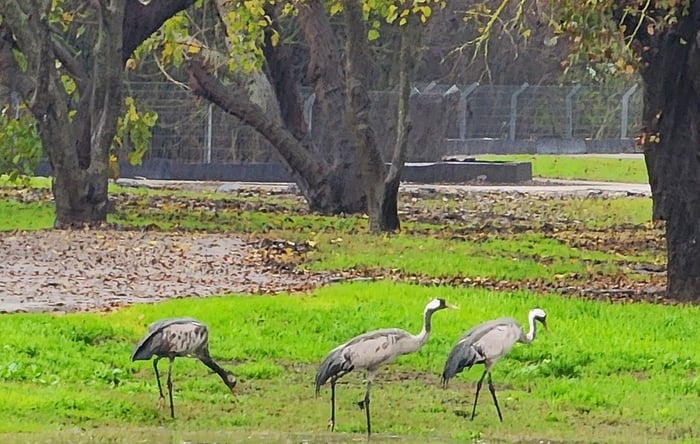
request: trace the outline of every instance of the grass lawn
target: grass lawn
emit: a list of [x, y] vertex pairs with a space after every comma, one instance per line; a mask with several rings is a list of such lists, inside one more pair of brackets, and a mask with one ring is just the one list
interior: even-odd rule
[[[144, 429], [156, 434], [158, 428], [183, 433], [220, 431], [244, 435], [275, 433], [323, 442], [329, 411], [327, 388], [318, 399], [313, 396], [313, 379], [318, 363], [332, 347], [368, 329], [396, 326], [418, 333], [424, 304], [437, 295], [462, 308], [435, 314], [431, 339], [418, 353], [404, 357], [380, 371], [373, 389], [373, 426], [380, 437], [398, 433], [411, 443], [430, 439], [444, 442], [478, 438], [490, 440], [581, 440], [612, 442], [643, 442], [679, 440], [694, 442], [698, 437], [695, 427], [700, 419], [700, 329], [698, 308], [645, 305], [615, 305], [521, 292], [506, 293], [378, 282], [334, 285], [305, 296], [238, 296], [174, 301], [129, 307], [110, 314], [30, 314], [4, 315], [0, 327], [5, 351], [0, 358], [0, 413], [6, 419], [0, 426], [6, 442], [18, 439], [20, 432], [52, 433], [78, 426], [99, 434], [99, 430], [121, 429], [124, 440], [136, 439]], [[479, 367], [458, 376], [446, 391], [439, 387], [439, 375], [448, 352], [463, 331], [478, 322], [508, 314], [525, 323], [528, 309], [539, 305], [548, 311], [551, 332], [541, 332], [531, 346], [518, 345], [493, 371], [505, 421], [500, 425], [488, 394], [482, 397], [473, 423], [464, 417], [470, 410], [475, 382], [483, 368]], [[218, 378], [197, 362], [181, 358], [175, 361], [176, 420], [156, 410], [157, 392], [150, 362], [129, 363], [129, 353], [149, 322], [166, 316], [193, 316], [209, 323], [212, 355], [238, 376], [238, 401], [233, 400]], [[364, 433], [364, 415], [353, 403], [363, 396], [362, 374], [349, 374], [337, 388], [337, 430], [349, 440]]]
[[648, 177], [645, 163], [643, 158], [616, 158], [600, 156], [561, 155], [480, 155], [476, 159], [483, 160], [524, 161], [532, 162], [533, 177], [579, 180], [604, 181], [634, 183], [648, 183]]

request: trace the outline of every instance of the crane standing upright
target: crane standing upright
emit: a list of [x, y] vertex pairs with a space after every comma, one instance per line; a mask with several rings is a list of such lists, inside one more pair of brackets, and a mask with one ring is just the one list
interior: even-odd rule
[[159, 407], [163, 405], [164, 397], [157, 364], [160, 359], [167, 357], [169, 361], [167, 380], [171, 417], [174, 418], [174, 411], [172, 391], [172, 380], [171, 375], [173, 362], [176, 357], [195, 357], [220, 376], [224, 383], [235, 396], [234, 389], [236, 382], [235, 376], [218, 365], [210, 356], [208, 346], [208, 327], [203, 323], [191, 318], [174, 318], [157, 321], [151, 324], [146, 334], [135, 347], [131, 357], [131, 361], [142, 360], [150, 360], [154, 355], [153, 365], [160, 394]]
[[449, 380], [464, 369], [469, 369], [475, 364], [484, 364], [485, 369], [477, 384], [471, 419], [474, 419], [477, 402], [484, 377], [488, 374], [488, 385], [501, 422], [503, 421], [492, 380], [491, 369], [499, 359], [508, 354], [516, 342], [528, 344], [534, 340], [536, 335], [536, 321], [542, 322], [543, 328], [547, 328], [545, 311], [539, 308], [535, 308], [529, 311], [529, 330], [526, 334], [520, 324], [512, 318], [503, 318], [485, 322], [476, 326], [465, 333], [451, 351], [446, 361], [442, 375], [442, 384], [445, 389]]
[[424, 310], [424, 321], [422, 330], [419, 334], [413, 335], [401, 329], [386, 329], [373, 331], [360, 335], [333, 349], [323, 360], [315, 377], [315, 389], [317, 397], [321, 388], [330, 378], [331, 390], [331, 418], [328, 425], [334, 430], [335, 424], [335, 387], [337, 380], [353, 370], [363, 369], [367, 371], [367, 387], [364, 399], [358, 403], [358, 407], [365, 410], [368, 436], [371, 436], [370, 407], [370, 390], [373, 379], [380, 366], [391, 362], [399, 356], [417, 351], [427, 342], [431, 329], [431, 318], [434, 312], [448, 308], [457, 308], [447, 304], [444, 299], [434, 299], [427, 304]]

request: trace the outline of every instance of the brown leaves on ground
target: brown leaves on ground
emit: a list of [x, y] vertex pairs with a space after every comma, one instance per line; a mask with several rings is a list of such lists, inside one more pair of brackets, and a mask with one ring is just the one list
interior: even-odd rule
[[254, 254], [258, 241], [249, 241], [239, 237], [216, 234], [147, 232], [104, 230], [53, 230], [7, 234], [0, 238], [0, 248], [5, 254], [0, 267], [0, 312], [27, 311], [66, 311], [104, 309], [136, 302], [153, 302], [164, 299], [191, 296], [204, 296], [228, 293], [271, 293], [308, 290], [322, 283], [323, 276], [298, 272], [280, 271], [279, 267], [263, 267], [248, 258]]

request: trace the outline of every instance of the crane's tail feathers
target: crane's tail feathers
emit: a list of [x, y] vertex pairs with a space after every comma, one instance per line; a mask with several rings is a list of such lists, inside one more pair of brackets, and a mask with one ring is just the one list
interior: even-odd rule
[[317, 397], [320, 393], [320, 389], [328, 380], [332, 378], [336, 380], [352, 370], [353, 366], [343, 357], [342, 353], [336, 349], [329, 353], [320, 365], [315, 378], [315, 392]]
[[471, 345], [464, 343], [458, 343], [451, 351], [446, 361], [442, 375], [441, 383], [445, 389], [449, 380], [466, 368], [469, 368], [479, 361], [479, 356], [471, 346]]
[[144, 343], [137, 344], [131, 356], [131, 361], [143, 360], [147, 360], [151, 358], [153, 354], [151, 350], [147, 347], [148, 343], [144, 341]]

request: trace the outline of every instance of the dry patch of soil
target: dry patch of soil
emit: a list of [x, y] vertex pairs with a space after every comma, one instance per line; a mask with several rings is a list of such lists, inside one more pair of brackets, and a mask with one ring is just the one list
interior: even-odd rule
[[0, 312], [102, 310], [133, 303], [155, 302], [163, 299], [231, 293], [275, 293], [283, 291], [307, 291], [323, 283], [325, 279], [324, 275], [287, 271], [279, 267], [270, 267], [256, 260], [256, 242], [224, 234], [173, 233], [106, 230], [45, 231], [5, 233], [0, 238], [0, 250], [4, 259], [0, 262]]

